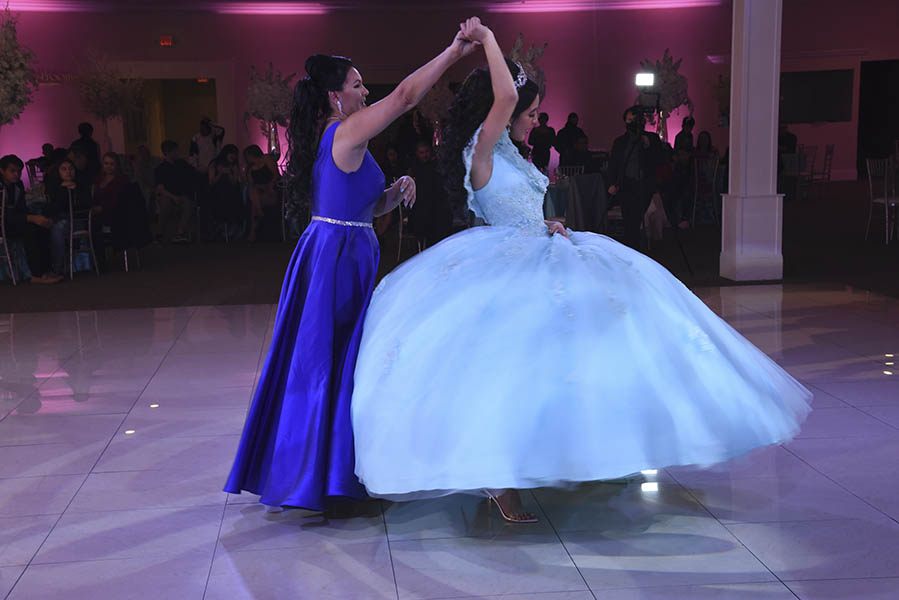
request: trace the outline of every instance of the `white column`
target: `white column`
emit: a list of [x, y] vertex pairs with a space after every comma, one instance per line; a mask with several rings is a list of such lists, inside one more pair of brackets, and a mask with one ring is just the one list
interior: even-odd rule
[[720, 259], [720, 276], [737, 281], [783, 279], [782, 238], [782, 195], [777, 194], [777, 148], [781, 51], [782, 0], [733, 0], [733, 24], [731, 62], [731, 88], [729, 193], [723, 195], [722, 226], [722, 249]]

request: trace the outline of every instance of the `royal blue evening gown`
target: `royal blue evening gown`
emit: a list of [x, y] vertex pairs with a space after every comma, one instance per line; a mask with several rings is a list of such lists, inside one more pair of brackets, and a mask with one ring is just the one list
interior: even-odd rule
[[[485, 187], [474, 192], [466, 175], [469, 207], [490, 226], [474, 227], [449, 238], [400, 265], [379, 284], [370, 304], [356, 367], [352, 412], [358, 475], [370, 494], [401, 499], [491, 488], [527, 488], [617, 478], [645, 469], [687, 464], [710, 465], [759, 447], [791, 439], [808, 413], [811, 393], [714, 313], [664, 268], [649, 258], [605, 236], [581, 232], [549, 236], [541, 211], [548, 179], [522, 158], [505, 133], [495, 147], [492, 176]], [[469, 171], [477, 133], [462, 156]]]
[[372, 227], [373, 209], [384, 190], [385, 177], [371, 155], [367, 152], [359, 170], [349, 174], [339, 170], [332, 157], [333, 139], [339, 124], [333, 124], [323, 133], [312, 175], [312, 204], [313, 220], [300, 238], [287, 270], [281, 293], [271, 346], [250, 408], [231, 473], [224, 488], [226, 492], [239, 493], [244, 490], [260, 495], [262, 504], [294, 506], [317, 510], [325, 509], [328, 499], [363, 498], [366, 493], [354, 474], [354, 443], [350, 420], [350, 408], [355, 362], [361, 337], [364, 314], [371, 298], [379, 257], [379, 245]]

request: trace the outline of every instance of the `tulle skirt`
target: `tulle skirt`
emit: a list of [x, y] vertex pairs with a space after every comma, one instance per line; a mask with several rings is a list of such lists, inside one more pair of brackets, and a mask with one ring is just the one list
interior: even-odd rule
[[715, 314], [661, 265], [605, 236], [574, 231], [570, 237], [526, 234], [510, 227], [477, 227], [457, 234], [401, 265], [379, 284], [367, 313], [357, 362], [351, 408], [357, 475], [371, 495], [405, 500], [487, 488], [528, 488], [621, 477], [645, 469], [677, 465], [709, 465], [794, 436], [809, 410], [810, 392]]

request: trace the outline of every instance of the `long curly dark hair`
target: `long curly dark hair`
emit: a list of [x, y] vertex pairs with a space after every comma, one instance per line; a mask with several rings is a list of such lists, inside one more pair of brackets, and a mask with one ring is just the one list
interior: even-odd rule
[[290, 123], [287, 130], [288, 145], [287, 168], [288, 183], [290, 190], [289, 210], [294, 213], [301, 207], [308, 204], [310, 199], [312, 173], [324, 124], [331, 111], [328, 92], [342, 90], [348, 71], [355, 66], [349, 58], [316, 54], [307, 58], [305, 65], [307, 76], [297, 83], [294, 90]]
[[[487, 117], [494, 100], [489, 70], [484, 66], [471, 72], [458, 90], [449, 110], [449, 116], [441, 145], [438, 152], [438, 166], [445, 179], [445, 187], [449, 198], [455, 209], [467, 206], [467, 196], [463, 184], [465, 169], [462, 159], [462, 151], [471, 139], [474, 133]], [[518, 90], [518, 101], [512, 115], [512, 121], [529, 107], [539, 95], [539, 86], [529, 78]], [[517, 77], [519, 68], [517, 64], [505, 59], [513, 79]]]

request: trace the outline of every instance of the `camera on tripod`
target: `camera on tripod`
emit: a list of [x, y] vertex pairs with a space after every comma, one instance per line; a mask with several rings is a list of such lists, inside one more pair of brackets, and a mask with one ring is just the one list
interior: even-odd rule
[[660, 93], [652, 91], [654, 84], [654, 74], [646, 72], [636, 74], [635, 83], [639, 91], [637, 101], [631, 109], [636, 112], [646, 120], [647, 116], [651, 115], [659, 110], [660, 106]]

